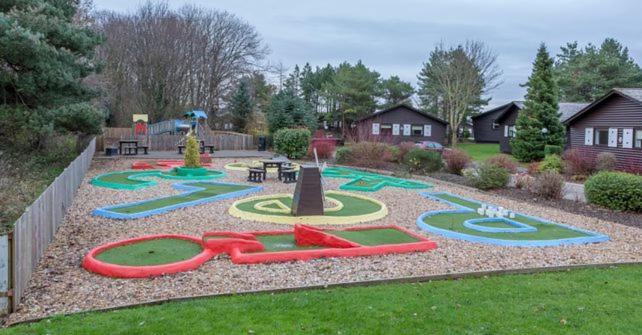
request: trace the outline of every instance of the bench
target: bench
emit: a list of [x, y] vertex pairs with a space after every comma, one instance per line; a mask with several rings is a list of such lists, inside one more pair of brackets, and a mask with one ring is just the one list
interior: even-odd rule
[[143, 149], [144, 154], [147, 155], [148, 153], [149, 146], [147, 145], [139, 145], [138, 144], [137, 149]]
[[261, 183], [265, 178], [266, 171], [262, 169], [258, 168], [249, 168], [248, 171], [249, 172], [248, 179], [249, 182]]
[[215, 150], [214, 147], [214, 145], [203, 145], [201, 148], [202, 153], [204, 153], [205, 149], [208, 149], [210, 154], [213, 154]]
[[279, 173], [279, 179], [283, 181], [283, 183], [295, 183], [297, 180], [296, 175], [296, 171], [292, 168], [283, 168]]

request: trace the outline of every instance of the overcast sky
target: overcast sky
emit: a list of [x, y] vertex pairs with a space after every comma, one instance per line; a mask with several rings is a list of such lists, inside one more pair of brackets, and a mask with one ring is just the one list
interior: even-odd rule
[[[540, 42], [545, 42], [552, 54], [558, 53], [560, 45], [576, 40], [582, 45], [591, 42], [598, 45], [605, 37], [614, 37], [628, 47], [631, 55], [638, 63], [642, 63], [642, 0], [619, 0], [607, 1], [585, 0], [548, 0], [526, 1], [502, 0], [451, 0], [447, 1], [411, 0], [323, 0], [317, 1], [295, 0], [221, 0], [215, 1], [199, 0], [169, 1], [174, 8], [186, 3], [231, 12], [255, 26], [271, 50], [269, 62], [283, 64], [291, 69], [294, 65], [309, 62], [313, 65], [337, 64], [343, 61], [355, 62], [360, 59], [385, 77], [396, 74], [416, 86], [416, 77], [423, 63], [436, 43], [456, 44], [470, 39], [483, 41], [497, 53], [499, 65], [503, 71], [503, 84], [492, 93], [491, 105], [497, 105], [513, 100], [522, 99], [526, 91], [518, 85], [527, 81], [536, 50]], [[99, 10], [132, 11], [142, 2], [135, 0], [93, 0]]]

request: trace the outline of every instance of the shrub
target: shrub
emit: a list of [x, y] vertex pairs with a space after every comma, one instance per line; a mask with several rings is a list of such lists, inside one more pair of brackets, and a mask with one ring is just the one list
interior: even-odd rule
[[340, 164], [346, 164], [351, 163], [353, 159], [352, 155], [352, 151], [350, 147], [348, 147], [344, 146], [337, 149], [335, 155], [335, 161]]
[[414, 142], [410, 142], [406, 141], [407, 142], [402, 142], [397, 145], [397, 149], [398, 149], [396, 158], [399, 163], [402, 163], [406, 154], [417, 147]]
[[405, 155], [403, 160], [404, 164], [408, 167], [411, 172], [428, 173], [439, 171], [443, 165], [442, 157], [439, 153], [425, 150], [418, 148], [416, 148], [411, 150]]
[[505, 187], [509, 180], [509, 173], [505, 168], [492, 165], [483, 162], [477, 169], [467, 169], [463, 170], [463, 175], [472, 186], [484, 190]]
[[595, 169], [595, 162], [594, 155], [586, 150], [574, 149], [570, 149], [565, 152], [563, 156], [565, 163], [564, 165], [565, 173], [576, 176], [587, 176], [593, 173]]
[[515, 187], [519, 189], [530, 189], [531, 186], [534, 181], [535, 178], [528, 174], [521, 173], [523, 174], [518, 174], [515, 178]]
[[351, 146], [351, 151], [352, 163], [355, 165], [370, 168], [382, 168], [387, 166], [392, 159], [392, 152], [388, 144], [376, 142], [358, 142]]
[[532, 162], [527, 166], [527, 170], [530, 175], [534, 175], [540, 172], [540, 163], [538, 162]]
[[319, 158], [326, 159], [331, 158], [336, 148], [335, 141], [314, 141], [310, 147], [308, 155], [313, 158], [314, 156], [313, 148], [314, 150], [316, 147], [317, 154]]
[[194, 135], [189, 135], [186, 142], [184, 162], [184, 166], [188, 168], [197, 168], [201, 166], [200, 162], [199, 149], [199, 144]]
[[596, 162], [595, 167], [597, 171], [611, 171], [615, 169], [617, 161], [616, 157], [613, 153], [609, 152], [601, 152], [597, 155], [596, 160]]
[[563, 148], [561, 146], [555, 145], [545, 145], [544, 150], [545, 157], [546, 156], [551, 155], [556, 155], [561, 156], [563, 152]]
[[456, 174], [461, 175], [462, 171], [472, 160], [470, 156], [464, 151], [459, 149], [455, 149], [444, 152], [443, 156], [445, 163], [446, 168], [448, 172]]
[[558, 172], [553, 170], [546, 170], [541, 173], [535, 177], [533, 181], [529, 186], [530, 191], [538, 196], [549, 199], [560, 199], [563, 195], [564, 183], [564, 179], [562, 175]]
[[282, 154], [292, 159], [297, 159], [303, 157], [307, 152], [310, 143], [311, 135], [310, 130], [303, 128], [298, 128], [294, 129], [288, 128], [277, 130], [274, 136], [274, 146], [277, 153]]
[[544, 172], [545, 171], [553, 171], [559, 173], [563, 172], [562, 171], [563, 163], [562, 159], [559, 155], [555, 154], [550, 154], [552, 155], [547, 155], [539, 166], [540, 170], [540, 171]]
[[504, 168], [506, 170], [510, 173], [516, 173], [518, 165], [510, 156], [503, 154], [499, 154], [491, 157], [486, 160], [487, 164], [492, 166]]
[[642, 212], [642, 176], [635, 175], [621, 172], [611, 172], [603, 171], [592, 176], [585, 182], [585, 192], [588, 202], [616, 210], [626, 210]]

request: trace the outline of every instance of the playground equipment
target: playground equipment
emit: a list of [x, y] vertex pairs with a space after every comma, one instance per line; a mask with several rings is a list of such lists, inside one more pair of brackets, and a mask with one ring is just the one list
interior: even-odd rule
[[105, 276], [120, 278], [143, 278], [194, 270], [218, 254], [227, 253], [234, 264], [250, 264], [295, 261], [305, 261], [318, 258], [339, 257], [353, 257], [429, 251], [437, 247], [435, 242], [394, 225], [373, 227], [356, 227], [343, 230], [327, 229], [323, 230], [303, 225], [297, 225], [290, 230], [247, 232], [206, 232], [200, 239], [194, 236], [170, 234], [147, 236], [106, 244], [93, 249], [85, 257], [82, 264], [86, 270]]

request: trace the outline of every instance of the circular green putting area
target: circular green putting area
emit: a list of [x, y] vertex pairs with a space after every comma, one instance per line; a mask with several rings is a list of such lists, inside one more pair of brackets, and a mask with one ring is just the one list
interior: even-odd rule
[[312, 225], [335, 224], [351, 224], [372, 221], [385, 217], [388, 212], [385, 204], [375, 199], [345, 192], [329, 191], [325, 193], [326, 203], [324, 215], [304, 216], [295, 216], [291, 213], [292, 195], [286, 194], [277, 194], [247, 198], [236, 202], [230, 207], [229, 213], [234, 216], [248, 220], [288, 224], [302, 223]]
[[171, 238], [167, 237], [138, 241], [115, 247], [106, 250], [96, 255], [96, 259], [105, 263], [127, 266], [148, 266], [169, 264], [187, 260], [193, 258], [201, 253], [203, 249], [201, 245], [192, 241], [178, 238]]

